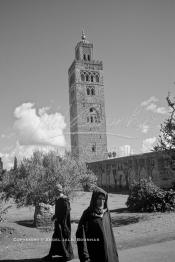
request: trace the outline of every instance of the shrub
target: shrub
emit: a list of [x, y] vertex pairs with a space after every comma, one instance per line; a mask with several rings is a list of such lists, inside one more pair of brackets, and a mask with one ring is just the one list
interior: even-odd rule
[[173, 181], [171, 185], [171, 189], [175, 191], [175, 181]]
[[172, 190], [166, 191], [160, 188], [153, 183], [152, 180], [141, 179], [141, 181], [139, 182], [135, 182], [132, 187], [130, 191], [129, 196], [126, 203], [127, 206], [130, 211], [139, 212], [157, 212], [155, 211], [163, 212], [168, 211], [175, 210], [175, 191]]

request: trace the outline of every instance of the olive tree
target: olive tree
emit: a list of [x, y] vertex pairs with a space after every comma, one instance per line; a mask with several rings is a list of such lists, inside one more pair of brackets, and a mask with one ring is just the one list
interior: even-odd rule
[[63, 186], [64, 192], [67, 195], [71, 198], [76, 190], [82, 188], [89, 188], [93, 187], [96, 183], [97, 179], [95, 175], [87, 168], [86, 163], [78, 160], [67, 153], [62, 157], [58, 156], [55, 152], [44, 153], [37, 151], [33, 153], [32, 158], [23, 159], [16, 169], [9, 171], [4, 181], [3, 185], [4, 197], [7, 199], [13, 197], [18, 206], [26, 206], [33, 205], [35, 206], [40, 203], [52, 204], [54, 202], [55, 192], [55, 186], [58, 182]]

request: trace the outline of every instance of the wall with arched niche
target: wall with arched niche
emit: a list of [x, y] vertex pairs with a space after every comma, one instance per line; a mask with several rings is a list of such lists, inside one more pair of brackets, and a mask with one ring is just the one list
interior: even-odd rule
[[134, 169], [132, 169], [129, 171], [128, 178], [129, 185], [132, 185], [135, 180], [135, 173]]
[[140, 171], [139, 177], [144, 179], [148, 179], [148, 173], [146, 169], [147, 168], [142, 167]]
[[102, 175], [102, 184], [100, 185], [105, 186], [107, 185], [107, 179], [106, 174], [103, 170]]
[[151, 179], [152, 177], [153, 182], [154, 182], [158, 185], [159, 185], [159, 181], [160, 179], [158, 170], [154, 167], [152, 170]]
[[109, 159], [102, 161], [88, 163], [89, 168], [92, 169], [97, 176], [101, 176], [101, 181], [99, 178], [99, 186], [106, 187], [109, 191], [112, 190], [119, 191], [129, 189], [134, 181], [138, 181], [143, 178], [152, 178], [156, 185], [166, 188], [170, 188], [175, 180], [175, 161], [165, 154], [158, 152], [144, 153], [146, 154], [117, 158]]

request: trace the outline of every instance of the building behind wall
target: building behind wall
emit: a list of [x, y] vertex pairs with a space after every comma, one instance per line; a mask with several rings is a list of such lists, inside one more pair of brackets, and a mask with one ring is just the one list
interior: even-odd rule
[[106, 129], [105, 106], [104, 96], [103, 73], [103, 65], [101, 61], [94, 60], [93, 55], [93, 44], [88, 42], [83, 32], [82, 37], [80, 43], [79, 41], [75, 49], [75, 58], [73, 62], [68, 71], [69, 79], [69, 94], [70, 116], [71, 149], [72, 154], [88, 162], [107, 159], [107, 144]]

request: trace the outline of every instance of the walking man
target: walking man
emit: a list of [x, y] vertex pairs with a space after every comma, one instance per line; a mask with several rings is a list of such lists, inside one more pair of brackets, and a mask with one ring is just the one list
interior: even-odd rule
[[92, 197], [90, 202], [90, 206], [84, 211], [79, 223], [76, 235], [78, 249], [78, 253], [80, 262], [118, 262], [118, 256], [117, 249], [113, 232], [111, 218], [109, 210], [107, 205], [108, 195], [102, 188], [96, 187], [92, 194]]
[[52, 219], [54, 222], [54, 233], [53, 233], [51, 245], [50, 250], [48, 255], [43, 258], [43, 261], [51, 261], [53, 256], [57, 256], [56, 255], [60, 256], [59, 261], [63, 262], [72, 260], [74, 256], [72, 247], [71, 242], [71, 231], [70, 210], [70, 203], [68, 197], [63, 194], [63, 189], [61, 185], [57, 183], [56, 188], [57, 192], [57, 196], [55, 202], [55, 213]]

